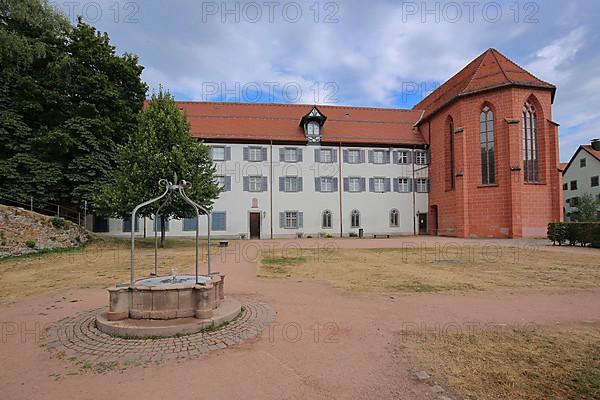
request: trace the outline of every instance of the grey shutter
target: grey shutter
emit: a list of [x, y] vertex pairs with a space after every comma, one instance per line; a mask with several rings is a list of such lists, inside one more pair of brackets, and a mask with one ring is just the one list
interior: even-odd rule
[[320, 192], [320, 177], [316, 177], [314, 178], [315, 188], [315, 192]]
[[393, 158], [393, 162], [394, 164], [398, 164], [399, 162], [399, 155], [398, 151], [394, 151], [392, 156]]
[[343, 161], [344, 163], [348, 163], [348, 149], [344, 149], [343, 152]]
[[298, 162], [302, 162], [303, 160], [303, 152], [302, 148], [296, 148], [296, 155], [297, 155], [296, 159]]
[[314, 161], [317, 163], [321, 162], [320, 161], [320, 149], [315, 149], [314, 152]]
[[280, 212], [279, 215], [279, 224], [280, 228], [284, 228], [285, 226], [285, 212]]
[[412, 188], [414, 192], [418, 192], [417, 189], [417, 179], [414, 179], [412, 180], [413, 182]]
[[266, 191], [268, 190], [268, 178], [266, 177], [262, 177], [261, 187], [261, 191], [265, 192]]
[[225, 191], [231, 191], [231, 176], [225, 176]]
[[366, 178], [362, 177], [358, 179], [360, 179], [360, 190], [361, 192], [365, 192], [366, 190]]
[[384, 181], [384, 188], [385, 192], [390, 192], [391, 190], [391, 185], [390, 178], [385, 178]]
[[209, 155], [211, 158], [211, 159], [215, 158], [213, 156], [213, 147], [211, 147], [213, 146], [209, 147]]
[[333, 181], [333, 192], [337, 192], [338, 190], [338, 178], [336, 177], [332, 179]]
[[303, 190], [303, 178], [301, 177], [297, 177], [297, 192], [302, 192]]
[[285, 157], [285, 148], [280, 148], [279, 151], [279, 161], [282, 162], [284, 161]]
[[243, 179], [243, 191], [249, 192], [249, 178], [248, 176], [244, 176]]
[[361, 163], [365, 163], [365, 151], [363, 150], [359, 150], [359, 162]]
[[408, 178], [408, 192], [412, 192], [413, 190], [413, 180], [412, 178]]
[[248, 161], [249, 157], [249, 149], [248, 147], [244, 147], [243, 150], [243, 159], [244, 161]]
[[303, 212], [298, 212], [297, 218], [297, 222], [298, 228], [303, 228]]
[[345, 192], [349, 192], [349, 178], [345, 177], [344, 179], [343, 177], [343, 187], [344, 185], [343, 189]]
[[429, 178], [426, 181], [426, 188], [428, 194], [431, 190], [431, 182]]
[[413, 152], [411, 151], [407, 151], [407, 162], [408, 164], [412, 164], [413, 160]]
[[369, 178], [369, 192], [375, 192], [374, 182], [374, 178]]
[[280, 192], [284, 192], [285, 190], [285, 177], [279, 177], [279, 190]]
[[399, 192], [399, 182], [398, 178], [394, 178], [393, 181], [393, 191], [395, 192]]
[[263, 147], [261, 148], [262, 152], [262, 161], [266, 161], [268, 157], [267, 154], [267, 148], [265, 147]]
[[374, 163], [374, 151], [372, 150], [368, 150], [368, 162], [370, 163]]
[[231, 147], [225, 147], [225, 159], [226, 161], [230, 161], [231, 159]]
[[338, 150], [336, 149], [331, 149], [332, 156], [331, 159], [333, 163], [337, 163], [338, 161]]
[[425, 153], [426, 161], [427, 166], [430, 162], [430, 151], [428, 148]]
[[385, 151], [384, 154], [384, 162], [387, 164], [391, 163], [390, 162], [390, 151]]

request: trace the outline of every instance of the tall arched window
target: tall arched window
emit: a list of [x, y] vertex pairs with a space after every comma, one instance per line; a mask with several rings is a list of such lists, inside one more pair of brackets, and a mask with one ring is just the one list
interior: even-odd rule
[[360, 212], [357, 210], [353, 210], [351, 214], [351, 227], [354, 228], [359, 228], [360, 226]]
[[522, 118], [523, 132], [523, 158], [524, 178], [525, 182], [539, 182], [538, 148], [537, 139], [537, 121], [535, 108], [531, 102], [527, 101], [524, 105]]
[[448, 125], [449, 137], [449, 166], [448, 170], [449, 176], [449, 188], [454, 190], [455, 184], [455, 175], [454, 152], [454, 132], [453, 121], [450, 117]]
[[492, 110], [488, 106], [484, 106], [480, 115], [480, 135], [481, 157], [481, 162], [482, 184], [486, 185], [495, 183], [495, 165], [494, 142], [494, 123]]
[[398, 227], [399, 225], [399, 211], [396, 209], [392, 209], [390, 213], [390, 226], [393, 227]]
[[332, 227], [332, 215], [331, 211], [327, 210], [325, 210], [322, 214], [322, 228], [327, 229], [333, 228]]

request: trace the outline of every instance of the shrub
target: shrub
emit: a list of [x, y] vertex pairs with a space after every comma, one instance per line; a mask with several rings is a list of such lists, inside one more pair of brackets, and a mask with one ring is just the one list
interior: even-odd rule
[[30, 239], [25, 242], [25, 244], [26, 246], [31, 249], [35, 248], [36, 244], [36, 241], [31, 239]]
[[549, 240], [552, 240], [554, 244], [562, 245], [563, 242], [568, 241], [571, 246], [579, 245], [584, 246], [591, 244], [595, 247], [600, 247], [600, 223], [596, 222], [570, 222], [566, 223], [552, 223], [548, 224], [547, 236]]
[[350, 232], [349, 235], [349, 237], [358, 237], [358, 234], [355, 232]]
[[60, 217], [52, 217], [51, 221], [52, 225], [56, 228], [63, 228], [65, 225], [65, 219]]

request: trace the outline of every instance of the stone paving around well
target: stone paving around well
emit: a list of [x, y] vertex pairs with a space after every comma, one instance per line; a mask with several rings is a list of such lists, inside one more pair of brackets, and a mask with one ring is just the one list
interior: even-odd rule
[[150, 362], [159, 362], [171, 359], [184, 359], [196, 357], [213, 350], [222, 349], [248, 340], [255, 339], [275, 318], [275, 313], [270, 306], [262, 302], [248, 299], [240, 299], [242, 306], [242, 312], [238, 317], [225, 326], [209, 331], [200, 332], [195, 334], [165, 338], [131, 339], [110, 336], [98, 330], [95, 325], [95, 315], [103, 309], [98, 309], [82, 312], [58, 321], [48, 329], [46, 347], [60, 356], [78, 361], [99, 363], [116, 362], [131, 364], [140, 364]]

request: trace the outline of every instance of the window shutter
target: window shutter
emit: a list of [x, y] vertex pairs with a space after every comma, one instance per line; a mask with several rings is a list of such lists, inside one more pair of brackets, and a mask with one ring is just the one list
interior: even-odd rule
[[343, 187], [344, 185], [343, 189], [345, 192], [349, 192], [349, 178], [345, 177], [344, 179], [343, 177]]
[[285, 157], [285, 148], [280, 148], [279, 151], [279, 161], [282, 162], [284, 161]]
[[374, 152], [373, 150], [369, 150], [368, 153], [368, 159], [369, 163], [374, 163]]
[[366, 190], [366, 179], [367, 178], [361, 177], [359, 181], [360, 181], [360, 190], [361, 192], [365, 192]]
[[384, 162], [387, 164], [391, 163], [390, 162], [390, 151], [385, 151], [384, 154]]
[[332, 179], [333, 181], [333, 192], [337, 192], [338, 190], [338, 179], [337, 177]]
[[280, 212], [279, 215], [279, 224], [280, 228], [285, 228], [285, 212]]
[[417, 189], [417, 179], [413, 179], [412, 181], [413, 181], [412, 189], [414, 192], [418, 192]]
[[297, 155], [296, 159], [298, 162], [302, 162], [303, 160], [303, 152], [302, 148], [296, 148], [296, 155]]
[[427, 166], [430, 162], [430, 151], [428, 148], [425, 153], [426, 161]]
[[321, 162], [320, 161], [320, 149], [314, 149], [314, 161], [317, 163]]
[[268, 158], [267, 153], [267, 149], [268, 148], [264, 147], [262, 149], [262, 161], [266, 161]]
[[375, 192], [374, 182], [374, 178], [369, 178], [369, 191], [371, 192]]
[[285, 177], [279, 177], [279, 190], [280, 192], [284, 192], [285, 190]]
[[348, 149], [344, 149], [343, 152], [343, 161], [344, 163], [348, 163]]
[[385, 192], [390, 192], [391, 190], [391, 185], [390, 178], [385, 178], [384, 183], [384, 188]]
[[338, 161], [338, 150], [336, 149], [332, 149], [331, 151], [332, 155], [332, 159], [331, 157], [333, 163], [337, 163]]
[[412, 161], [413, 159], [413, 155], [412, 151], [408, 151], [406, 152], [407, 154], [407, 163], [410, 164], [414, 161]]
[[429, 193], [431, 189], [431, 183], [430, 179], [427, 179], [426, 182], [426, 187], [427, 193]]
[[244, 161], [248, 161], [249, 157], [249, 149], [248, 147], [244, 147], [243, 150], [243, 159]]
[[399, 182], [398, 178], [394, 178], [393, 181], [393, 191], [395, 192], [399, 192]]
[[231, 176], [225, 176], [225, 191], [231, 191]]
[[[266, 191], [268, 190], [268, 178], [266, 177], [262, 177], [261, 187], [261, 191], [265, 192]], [[265, 149], [266, 151], [266, 148]]]
[[315, 187], [315, 192], [320, 192], [320, 179], [319, 177], [315, 177], [314, 179]]
[[213, 155], [213, 147], [211, 147], [213, 146], [209, 147], [209, 156], [212, 158], [210, 159], [214, 158]]
[[243, 179], [243, 191], [249, 192], [249, 178], [248, 176], [244, 176]]
[[303, 228], [303, 212], [298, 212], [297, 218], [297, 222], [298, 228]]
[[231, 147], [225, 147], [225, 159], [226, 161], [230, 161], [231, 159]]
[[408, 192], [412, 192], [414, 188], [413, 185], [413, 180], [414, 179], [410, 178], [408, 180]]
[[394, 164], [398, 164], [399, 162], [399, 153], [398, 151], [394, 151], [392, 156], [393, 158], [393, 162]]
[[301, 177], [297, 177], [297, 192], [302, 192], [303, 190], [303, 178]]
[[361, 163], [365, 163], [365, 154], [364, 150], [359, 150], [360, 157], [359, 158], [359, 162]]

